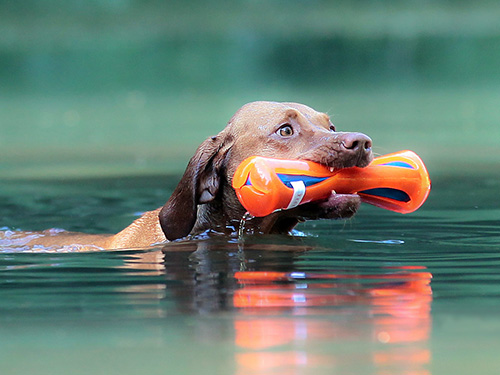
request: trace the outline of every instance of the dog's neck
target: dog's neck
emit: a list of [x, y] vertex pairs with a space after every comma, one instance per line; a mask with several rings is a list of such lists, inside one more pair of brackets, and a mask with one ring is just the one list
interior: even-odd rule
[[284, 212], [278, 212], [262, 217], [250, 217], [246, 215], [246, 211], [237, 198], [232, 188], [227, 192], [222, 194], [226, 199], [216, 199], [208, 203], [204, 204], [198, 206], [197, 220], [192, 230], [191, 234], [198, 234], [210, 230], [228, 235], [236, 235], [240, 230], [241, 225], [244, 225], [244, 233], [251, 234], [288, 234], [298, 223], [299, 219]]

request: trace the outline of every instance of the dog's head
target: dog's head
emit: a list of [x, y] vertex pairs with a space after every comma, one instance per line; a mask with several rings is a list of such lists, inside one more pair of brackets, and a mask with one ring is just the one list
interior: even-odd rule
[[[313, 161], [335, 169], [366, 166], [372, 161], [371, 139], [364, 134], [356, 133], [337, 132], [329, 117], [304, 105], [295, 103], [253, 102], [241, 107], [232, 118], [224, 130], [217, 135], [207, 139], [200, 145], [191, 160], [180, 182], [170, 198], [160, 212], [160, 223], [167, 239], [172, 240], [209, 229], [225, 232], [237, 229], [245, 210], [238, 201], [230, 182], [236, 169], [242, 161], [251, 156], [277, 157], [287, 159], [299, 159]], [[358, 208], [360, 201], [358, 195], [342, 195], [333, 193], [326, 201], [305, 204], [289, 210], [274, 213], [266, 217], [252, 220], [251, 230], [255, 232], [272, 233], [289, 232], [300, 220], [326, 218], [344, 218], [352, 216]]]

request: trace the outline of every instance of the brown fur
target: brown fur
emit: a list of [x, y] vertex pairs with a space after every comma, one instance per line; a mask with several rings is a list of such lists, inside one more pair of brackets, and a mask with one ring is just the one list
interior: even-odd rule
[[[255, 102], [246, 105], [237, 111], [228, 124], [218, 135], [207, 139], [199, 146], [189, 163], [181, 180], [164, 207], [146, 213], [116, 235], [91, 235], [76, 233], [66, 233], [52, 234], [48, 231], [40, 233], [39, 237], [29, 242], [28, 246], [39, 245], [50, 247], [59, 247], [70, 245], [96, 246], [107, 249], [132, 248], [143, 248], [155, 244], [211, 230], [223, 233], [232, 233], [238, 230], [240, 221], [245, 212], [231, 186], [231, 179], [238, 165], [249, 156], [255, 155], [315, 161], [336, 169], [355, 166], [364, 167], [372, 160], [371, 141], [365, 134], [336, 132], [328, 116], [304, 105], [295, 103]], [[263, 218], [255, 218], [247, 222], [246, 229], [248, 233], [288, 233], [299, 221], [324, 218], [329, 219], [352, 217], [360, 203], [359, 196], [332, 194], [328, 200], [301, 205], [293, 209], [274, 213]], [[293, 134], [289, 136], [280, 135], [280, 128], [287, 125], [293, 127]]]

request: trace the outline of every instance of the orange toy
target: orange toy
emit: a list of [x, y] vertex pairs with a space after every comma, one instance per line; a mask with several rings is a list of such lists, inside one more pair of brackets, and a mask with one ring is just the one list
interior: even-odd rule
[[418, 209], [426, 200], [430, 191], [431, 182], [423, 161], [413, 151], [401, 151], [375, 158], [370, 165], [365, 168], [354, 167], [331, 172], [328, 167], [310, 161], [277, 159], [254, 156], [243, 161], [235, 172], [232, 185], [241, 203], [251, 215], [258, 217], [265, 216], [277, 210], [294, 208], [300, 204], [329, 198], [332, 190], [340, 194], [358, 194], [362, 201], [382, 208], [402, 213], [409, 213]]

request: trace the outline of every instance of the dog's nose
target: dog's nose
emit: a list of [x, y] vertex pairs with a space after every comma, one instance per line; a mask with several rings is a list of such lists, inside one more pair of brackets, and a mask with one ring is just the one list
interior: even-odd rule
[[372, 142], [371, 138], [364, 134], [360, 133], [347, 133], [342, 136], [341, 146], [347, 151], [353, 153], [363, 152], [367, 153], [371, 152]]

